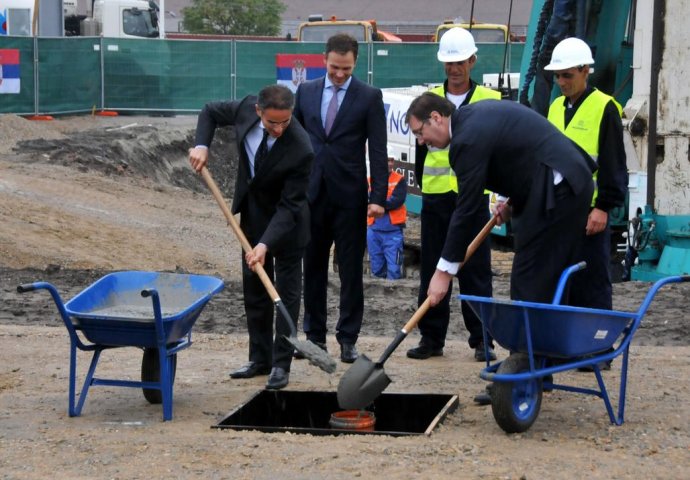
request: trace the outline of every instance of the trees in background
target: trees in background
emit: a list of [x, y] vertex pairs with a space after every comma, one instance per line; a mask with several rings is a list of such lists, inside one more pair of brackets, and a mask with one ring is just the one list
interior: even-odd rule
[[189, 33], [210, 34], [247, 35], [275, 36], [280, 34], [281, 20], [281, 14], [285, 11], [286, 7], [281, 0], [193, 0], [193, 5], [182, 9], [184, 29]]

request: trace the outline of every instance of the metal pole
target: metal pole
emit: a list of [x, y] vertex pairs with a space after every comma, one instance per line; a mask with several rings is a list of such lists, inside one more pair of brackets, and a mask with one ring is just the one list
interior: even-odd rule
[[236, 100], [236, 87], [237, 82], [236, 65], [236, 51], [237, 53], [236, 44], [236, 40], [232, 39], [231, 42], [231, 63], [230, 61], [231, 69], [230, 76], [231, 82], [231, 86], [230, 84], [231, 90], [231, 100]]
[[100, 37], [99, 40], [100, 64], [101, 96], [101, 109], [105, 110], [105, 76], [104, 69], [105, 71], [104, 62], [104, 41], [103, 37]]
[[659, 76], [663, 54], [662, 49], [662, 45], [664, 34], [664, 19], [666, 11], [666, 7], [665, 0], [654, 0], [652, 27], [652, 45], [651, 72], [649, 114], [649, 129], [647, 151], [647, 199], [646, 203], [654, 209], [655, 193], [655, 177], [657, 161], [656, 155], [658, 107], [658, 92]]
[[159, 21], [159, 38], [164, 39], [165, 39], [165, 12], [166, 14], [165, 5], [165, 0], [160, 0], [159, 7], [160, 16]]
[[34, 115], [38, 115], [40, 106], [39, 85], [40, 87], [39, 78], [39, 66], [38, 43], [38, 39], [36, 35], [34, 35], [33, 40], [33, 63], [34, 67], [33, 71], [34, 81]]

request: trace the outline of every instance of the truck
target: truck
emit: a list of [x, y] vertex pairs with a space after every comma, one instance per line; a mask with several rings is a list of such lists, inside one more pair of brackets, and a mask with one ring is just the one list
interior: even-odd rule
[[450, 29], [456, 27], [460, 27], [471, 32], [474, 38], [476, 43], [504, 43], [509, 40], [508, 26], [501, 24], [471, 22], [473, 24], [465, 23], [455, 23], [447, 21], [438, 26], [433, 38], [434, 43], [440, 41], [441, 37]]
[[158, 7], [154, 2], [145, 0], [92, 0], [92, 16], [76, 15], [75, 0], [63, 0], [65, 8], [65, 34], [81, 36], [101, 36], [111, 38], [159, 38]]
[[34, 0], [0, 0], [0, 35], [19, 36], [32, 36], [34, 31]]
[[[154, 2], [145, 0], [93, 0], [91, 6], [92, 15], [78, 15], [77, 10], [77, 0], [63, 0], [64, 36], [100, 36], [114, 38], [159, 38], [158, 19], [158, 7]], [[35, 0], [0, 0], [0, 35], [23, 36], [34, 36], [37, 31], [39, 16], [36, 9], [40, 4]]]
[[336, 33], [347, 33], [351, 35], [360, 42], [368, 43], [376, 41], [391, 42], [402, 42], [402, 39], [391, 33], [379, 30], [375, 20], [347, 20], [339, 19], [333, 16], [328, 20], [323, 20], [322, 15], [310, 15], [308, 21], [300, 24], [298, 28], [297, 41], [304, 42], [325, 42], [331, 36]]

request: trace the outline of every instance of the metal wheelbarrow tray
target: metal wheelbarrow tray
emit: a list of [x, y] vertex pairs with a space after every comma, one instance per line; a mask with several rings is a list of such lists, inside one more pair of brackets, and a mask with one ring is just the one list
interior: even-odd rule
[[[650, 289], [637, 312], [593, 309], [560, 305], [560, 300], [570, 274], [586, 266], [580, 263], [565, 270], [561, 276], [552, 304], [504, 300], [460, 294], [459, 299], [466, 301], [482, 321], [485, 347], [489, 345], [489, 335], [500, 345], [512, 353], [507, 359], [491, 365], [489, 361], [479, 375], [482, 379], [494, 382], [489, 388], [494, 418], [502, 429], [510, 434], [528, 430], [538, 416], [544, 388], [548, 391], [555, 389], [598, 396], [602, 398], [612, 424], [621, 425], [624, 421], [625, 400], [630, 342], [653, 298], [658, 290], [667, 283], [690, 281], [690, 276], [667, 277], [656, 282]], [[600, 363], [609, 361], [622, 354], [622, 362], [617, 416], [614, 412], [600, 369]], [[599, 390], [553, 383], [553, 374], [583, 367], [591, 367], [596, 377]]]
[[[223, 281], [212, 276], [138, 271], [125, 271], [108, 274], [95, 282], [64, 304], [55, 286], [46, 282], [37, 282], [18, 286], [18, 291], [23, 293], [44, 288], [50, 292], [70, 336], [69, 416], [80, 416], [90, 385], [103, 385], [142, 388], [145, 398], [151, 403], [163, 403], [163, 420], [172, 420], [172, 390], [176, 368], [176, 356], [178, 352], [191, 346], [191, 329], [208, 301], [224, 287]], [[141, 381], [96, 378], [94, 375], [102, 350], [120, 347], [138, 347], [144, 349]], [[77, 349], [94, 352], [76, 407], [75, 396]]]

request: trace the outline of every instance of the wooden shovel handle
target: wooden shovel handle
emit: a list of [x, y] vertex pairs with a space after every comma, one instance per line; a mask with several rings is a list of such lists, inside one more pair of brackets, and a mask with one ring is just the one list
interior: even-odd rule
[[[201, 175], [206, 183], [226, 218], [229, 225], [242, 245], [243, 250], [247, 253], [252, 251], [253, 249], [234, 216], [227, 205], [223, 196], [219, 188], [215, 182], [207, 168], [203, 167], [201, 171]], [[276, 302], [281, 300], [279, 295], [261, 264], [256, 264], [255, 268], [255, 272], [259, 277], [272, 300]]]
[[[461, 269], [463, 264], [467, 262], [490, 233], [491, 229], [497, 224], [498, 215], [494, 215], [486, 224], [470, 244], [467, 248], [465, 257], [463, 261], [460, 265]], [[404, 333], [408, 333], [415, 328], [421, 319], [426, 313], [430, 307], [430, 299], [427, 297], [426, 299], [409, 320], [402, 329]]]

